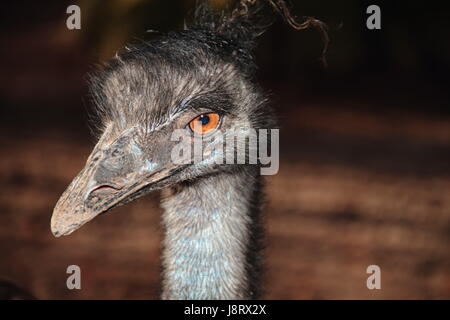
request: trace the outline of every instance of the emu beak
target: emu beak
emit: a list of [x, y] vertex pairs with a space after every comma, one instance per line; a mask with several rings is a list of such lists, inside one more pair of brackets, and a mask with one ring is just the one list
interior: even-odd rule
[[[60, 198], [54, 209], [51, 221], [51, 229], [54, 236], [68, 235], [98, 215], [114, 207], [133, 200], [151, 191], [164, 187], [178, 168], [170, 165], [171, 161], [167, 159], [154, 157], [155, 154], [161, 155], [170, 154], [163, 146], [154, 144], [154, 150], [141, 150], [135, 141], [136, 130], [132, 128], [125, 131], [117, 138], [111, 138], [111, 129], [107, 129], [89, 157], [84, 168], [75, 178]], [[161, 141], [153, 136], [153, 141]], [[152, 159], [147, 158], [150, 153]], [[148, 139], [152, 140], [151, 134]], [[164, 163], [164, 167], [159, 164]]]

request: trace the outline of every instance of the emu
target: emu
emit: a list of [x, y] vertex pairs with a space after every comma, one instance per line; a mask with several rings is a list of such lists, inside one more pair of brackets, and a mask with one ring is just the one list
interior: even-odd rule
[[56, 237], [69, 234], [98, 215], [156, 190], [161, 190], [162, 224], [164, 228], [162, 294], [162, 299], [247, 299], [259, 297], [262, 264], [263, 232], [260, 206], [262, 199], [262, 183], [258, 164], [222, 164], [214, 162], [214, 153], [203, 154], [202, 161], [189, 164], [175, 164], [170, 157], [175, 142], [171, 141], [171, 133], [175, 130], [184, 130], [185, 134], [201, 140], [203, 144], [208, 144], [206, 137], [220, 131], [224, 137], [229, 130], [240, 127], [269, 129], [275, 127], [274, 115], [263, 92], [255, 82], [255, 66], [252, 53], [257, 37], [270, 25], [265, 14], [267, 8], [276, 9], [289, 24], [300, 30], [318, 22], [311, 18], [301, 24], [295, 23], [283, 1], [268, 1], [242, 0], [228, 13], [216, 13], [205, 4], [200, 4], [195, 11], [193, 23], [179, 32], [171, 32], [151, 41], [124, 48], [103, 70], [92, 77], [91, 90], [101, 123], [101, 135], [84, 168], [72, 182], [56, 204], [51, 221], [51, 230]]

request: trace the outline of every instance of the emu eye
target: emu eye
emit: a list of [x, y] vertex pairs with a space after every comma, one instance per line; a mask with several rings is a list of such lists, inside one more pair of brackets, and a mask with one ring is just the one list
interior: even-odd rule
[[205, 114], [202, 114], [198, 116], [189, 122], [189, 126], [191, 130], [195, 133], [200, 134], [205, 134], [213, 130], [218, 126], [220, 121], [220, 117], [218, 113], [209, 113]]

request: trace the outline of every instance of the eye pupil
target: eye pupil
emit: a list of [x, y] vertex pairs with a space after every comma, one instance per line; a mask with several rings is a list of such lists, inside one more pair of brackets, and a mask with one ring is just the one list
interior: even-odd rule
[[207, 115], [201, 115], [199, 120], [200, 122], [203, 126], [208, 124], [210, 121], [210, 117]]

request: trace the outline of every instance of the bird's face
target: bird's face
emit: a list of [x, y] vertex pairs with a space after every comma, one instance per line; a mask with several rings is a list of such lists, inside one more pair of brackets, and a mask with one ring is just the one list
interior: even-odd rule
[[[98, 215], [114, 207], [133, 200], [147, 193], [185, 181], [194, 179], [223, 170], [225, 166], [216, 163], [214, 158], [217, 154], [208, 145], [213, 143], [216, 135], [224, 136], [232, 129], [253, 126], [249, 108], [257, 102], [252, 94], [247, 91], [245, 81], [238, 77], [232, 65], [214, 61], [199, 61], [199, 56], [192, 58], [196, 60], [180, 69], [173, 62], [152, 57], [148, 59], [125, 61], [122, 57], [98, 82], [94, 87], [98, 95], [102, 96], [99, 108], [102, 112], [103, 131], [97, 144], [88, 158], [85, 166], [68, 187], [55, 206], [51, 222], [51, 229], [55, 236], [68, 235]], [[174, 157], [179, 151], [180, 141], [192, 148], [191, 158], [181, 161], [174, 161]], [[202, 145], [201, 158], [195, 162], [195, 143]]]

